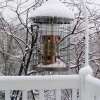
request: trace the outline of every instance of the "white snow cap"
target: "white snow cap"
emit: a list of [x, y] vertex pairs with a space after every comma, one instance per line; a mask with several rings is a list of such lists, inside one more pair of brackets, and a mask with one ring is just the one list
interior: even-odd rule
[[75, 18], [74, 17], [74, 16], [73, 12], [69, 9], [62, 3], [58, 0], [49, 0], [43, 4], [41, 5], [43, 6], [38, 7], [33, 13], [31, 16], [31, 17], [44, 16], [57, 17], [61, 17], [71, 19]]
[[93, 73], [93, 71], [90, 65], [88, 65], [80, 69], [79, 73], [82, 75], [86, 75], [84, 76], [88, 75], [92, 75]]

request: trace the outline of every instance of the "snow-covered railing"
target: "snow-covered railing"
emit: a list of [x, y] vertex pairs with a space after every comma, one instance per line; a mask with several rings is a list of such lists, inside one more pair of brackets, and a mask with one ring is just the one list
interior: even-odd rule
[[83, 68], [80, 70], [80, 100], [100, 100], [100, 80], [94, 77], [93, 78], [93, 73], [91, 67], [89, 66], [87, 66]]
[[47, 75], [45, 76], [0, 76], [0, 89], [3, 90], [11, 90], [9, 89], [13, 90], [17, 90], [15, 89], [20, 90], [24, 90], [39, 89], [56, 89], [54, 88], [59, 89], [63, 88], [61, 89], [70, 88], [79, 88], [79, 76], [77, 75], [49, 75], [51, 76]]
[[100, 80], [90, 75], [89, 74], [86, 78], [86, 88], [87, 96], [88, 100], [100, 100]]
[[21, 90], [22, 92], [22, 100], [30, 100], [26, 98], [28, 97], [28, 91], [31, 90], [35, 90], [33, 89], [39, 90], [39, 100], [45, 100], [44, 90], [50, 90], [55, 89], [56, 91], [56, 100], [64, 100], [60, 98], [62, 97], [61, 89], [70, 89], [72, 90], [71, 99], [69, 100], [100, 100], [100, 80], [92, 76], [92, 72], [91, 68], [87, 67], [81, 69], [79, 75], [54, 75], [38, 76], [0, 76], [0, 90], [5, 90], [5, 100], [11, 100], [11, 95], [12, 97], [11, 90]]
[[11, 100], [10, 95], [11, 95], [10, 92], [12, 90], [22, 90], [23, 94], [22, 96], [23, 100], [28, 100], [27, 97], [27, 91], [36, 89], [40, 90], [39, 96], [41, 100], [44, 100], [44, 95], [43, 91], [46, 89], [52, 90], [50, 89], [55, 89], [57, 90], [56, 94], [56, 98], [57, 100], [61, 100], [61, 90], [59, 89], [72, 89], [73, 93], [72, 91], [72, 97], [73, 99], [77, 98], [77, 89], [79, 89], [79, 75], [51, 75], [49, 76], [1, 76], [0, 79], [0, 90], [5, 90], [5, 100]]

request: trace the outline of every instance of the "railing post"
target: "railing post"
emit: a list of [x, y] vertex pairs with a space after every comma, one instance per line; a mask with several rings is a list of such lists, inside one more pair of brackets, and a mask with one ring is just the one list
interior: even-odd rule
[[[86, 78], [88, 75], [92, 75], [93, 74], [92, 70], [90, 66], [85, 66], [85, 67], [80, 69], [79, 73], [80, 77], [80, 100], [92, 100], [90, 99], [91, 97], [91, 96], [87, 88], [89, 88], [85, 85], [87, 85], [86, 82]], [[87, 95], [88, 92], [89, 95]]]
[[22, 100], [27, 100], [27, 95], [28, 97], [27, 93], [27, 90], [23, 90], [22, 93]]
[[42, 89], [40, 90], [39, 91], [39, 100], [44, 100], [44, 90]]
[[72, 89], [72, 100], [77, 100], [77, 89]]
[[95, 100], [100, 100], [100, 96], [97, 95]]
[[61, 89], [56, 89], [56, 100], [61, 100]]
[[5, 100], [11, 100], [10, 97], [10, 90], [5, 90]]

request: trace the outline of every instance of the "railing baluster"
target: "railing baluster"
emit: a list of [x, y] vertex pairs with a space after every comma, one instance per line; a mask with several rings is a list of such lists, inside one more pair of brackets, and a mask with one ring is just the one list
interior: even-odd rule
[[10, 97], [10, 90], [5, 90], [5, 100], [11, 100]]
[[[86, 94], [85, 92], [86, 100], [95, 100], [95, 95], [92, 89], [92, 86], [90, 90], [90, 87], [89, 89], [87, 85], [86, 90]], [[89, 85], [89, 84], [88, 83], [88, 85]]]
[[95, 99], [96, 100], [100, 100], [100, 96], [96, 96]]
[[56, 89], [56, 100], [61, 100], [61, 89]]
[[44, 90], [42, 89], [43, 90], [39, 90], [39, 100], [44, 100]]
[[77, 89], [72, 89], [72, 100], [77, 100]]
[[27, 90], [23, 90], [22, 95], [22, 100], [27, 100]]

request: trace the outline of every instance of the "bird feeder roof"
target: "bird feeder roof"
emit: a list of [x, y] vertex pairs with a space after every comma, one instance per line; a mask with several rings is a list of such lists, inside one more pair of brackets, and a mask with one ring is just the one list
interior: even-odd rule
[[[55, 20], [58, 20], [59, 19], [61, 23], [62, 21], [65, 22], [67, 21], [65, 20], [73, 20], [74, 16], [73, 12], [62, 3], [58, 0], [49, 0], [43, 4], [39, 7], [35, 9], [31, 16], [31, 19], [37, 18], [38, 21], [40, 18], [44, 19], [44, 17], [47, 21], [48, 18], [52, 18], [50, 19], [55, 18]], [[58, 19], [56, 19], [57, 17]]]

